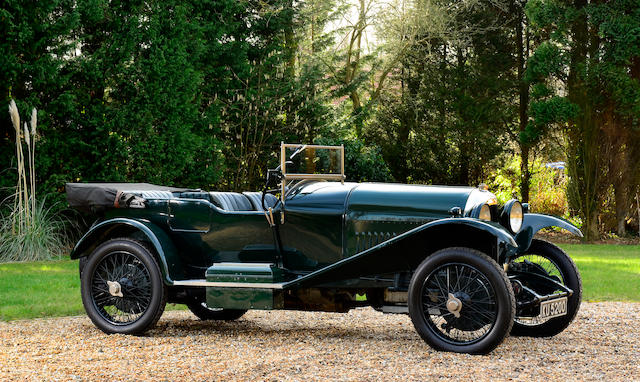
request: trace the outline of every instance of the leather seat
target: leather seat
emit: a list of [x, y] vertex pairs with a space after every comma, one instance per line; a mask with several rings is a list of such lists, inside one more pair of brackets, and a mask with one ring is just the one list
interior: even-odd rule
[[[254, 210], [259, 211], [264, 211], [261, 204], [262, 192], [242, 192], [250, 201], [252, 205]], [[265, 194], [265, 205], [267, 208], [272, 207], [277, 203], [278, 199], [274, 195], [270, 194]]]
[[142, 191], [127, 191], [127, 193], [135, 194], [139, 194], [142, 198], [147, 199], [160, 199], [162, 200], [175, 198], [172, 192], [170, 191], [148, 190], [144, 190]]
[[194, 199], [200, 199], [208, 201], [212, 201], [211, 200], [209, 193], [200, 191], [201, 192], [195, 192], [187, 191], [189, 192], [184, 192], [180, 193], [179, 197], [181, 198]]
[[250, 211], [254, 210], [251, 203], [247, 197], [239, 193], [229, 192], [209, 192], [210, 197], [212, 203], [224, 210], [231, 211]]

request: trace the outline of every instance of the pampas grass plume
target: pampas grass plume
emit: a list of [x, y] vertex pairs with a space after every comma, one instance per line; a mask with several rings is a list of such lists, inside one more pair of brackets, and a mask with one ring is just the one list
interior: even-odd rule
[[34, 107], [32, 110], [30, 125], [31, 125], [31, 134], [35, 141], [36, 132], [37, 120], [37, 111]]
[[20, 118], [18, 110], [16, 104], [14, 100], [11, 100], [9, 106], [9, 111], [11, 118], [13, 124], [17, 134], [19, 134], [20, 130]]
[[30, 135], [27, 124], [28, 123], [24, 122], [24, 138], [26, 143], [29, 148], [30, 145]]

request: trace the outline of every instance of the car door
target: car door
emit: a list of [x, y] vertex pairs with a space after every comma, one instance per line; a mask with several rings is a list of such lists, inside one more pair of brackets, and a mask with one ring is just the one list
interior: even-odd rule
[[285, 266], [290, 269], [309, 271], [318, 269], [343, 259], [343, 250], [342, 246], [343, 238], [344, 207], [346, 198], [353, 185], [336, 182], [316, 182], [303, 187], [300, 191], [288, 196], [285, 202], [285, 222], [279, 227], [282, 241], [285, 261]]
[[229, 211], [223, 210], [208, 201], [199, 199], [173, 199], [169, 201], [168, 216], [168, 224], [173, 239], [187, 266], [193, 268], [193, 273], [199, 273], [216, 262], [256, 262], [275, 263], [277, 259], [277, 253], [272, 232], [262, 212], [256, 211]]

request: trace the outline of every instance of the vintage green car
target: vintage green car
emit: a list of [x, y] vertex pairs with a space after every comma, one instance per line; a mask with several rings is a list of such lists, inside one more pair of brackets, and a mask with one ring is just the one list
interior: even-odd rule
[[366, 305], [385, 313], [408, 313], [418, 334], [435, 349], [480, 354], [491, 352], [508, 334], [539, 337], [552, 336], [564, 330], [576, 316], [581, 300], [581, 278], [573, 261], [555, 245], [532, 237], [540, 228], [556, 226], [581, 236], [580, 230], [562, 219], [528, 212], [528, 206], [513, 199], [500, 208], [494, 195], [484, 188], [344, 182], [344, 147], [281, 144], [279, 167], [269, 171], [263, 192], [209, 192], [142, 184], [66, 184], [69, 205], [95, 213], [99, 218], [77, 244], [70, 257], [80, 260], [82, 300], [89, 317], [98, 328], [108, 333], [140, 334], [154, 325], [162, 315], [166, 303], [183, 303], [202, 320], [234, 320], [250, 309], [277, 309], [344, 312]]

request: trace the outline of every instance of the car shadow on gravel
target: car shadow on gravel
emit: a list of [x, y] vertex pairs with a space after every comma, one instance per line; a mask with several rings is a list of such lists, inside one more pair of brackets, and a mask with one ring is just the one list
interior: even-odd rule
[[277, 324], [265, 323], [263, 319], [255, 320], [251, 318], [244, 318], [234, 321], [202, 321], [195, 319], [171, 319], [161, 319], [155, 328], [147, 332], [145, 336], [161, 338], [170, 337], [174, 338], [191, 337], [201, 335], [218, 335], [224, 337], [229, 336], [250, 338], [257, 337], [265, 339], [270, 337], [289, 338], [293, 341], [298, 341], [302, 336], [311, 339], [325, 340], [333, 337], [342, 339], [361, 340], [374, 340], [415, 341], [419, 338], [408, 321], [406, 328], [396, 328], [390, 331], [375, 330], [371, 327], [363, 326], [348, 326], [343, 323], [333, 326], [329, 323], [323, 322], [319, 324], [311, 323], [307, 325], [288, 320]]

